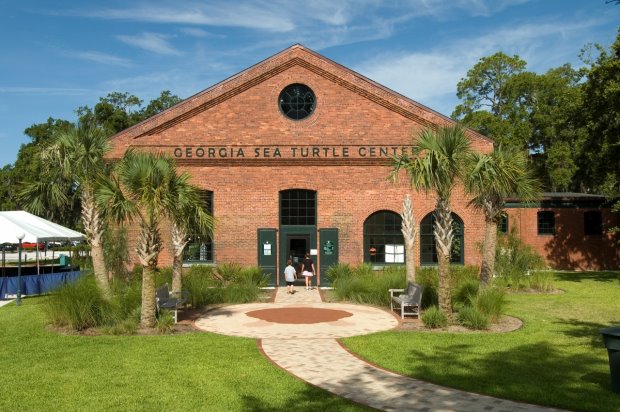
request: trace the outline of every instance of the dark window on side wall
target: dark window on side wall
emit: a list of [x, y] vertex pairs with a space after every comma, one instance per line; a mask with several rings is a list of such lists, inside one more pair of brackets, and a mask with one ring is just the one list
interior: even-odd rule
[[[432, 265], [438, 263], [435, 238], [433, 227], [434, 227], [435, 219], [434, 213], [430, 213], [420, 222], [420, 261], [421, 265]], [[464, 225], [462, 219], [454, 213], [452, 213], [453, 223], [453, 239], [451, 253], [451, 263], [464, 263]]]
[[364, 261], [368, 263], [387, 264], [404, 264], [405, 260], [405, 256], [404, 239], [401, 231], [402, 219], [399, 214], [389, 211], [381, 211], [375, 213], [368, 217], [364, 223]]
[[538, 235], [555, 235], [555, 213], [552, 211], [541, 211], [537, 213], [537, 219]]
[[[190, 263], [196, 262], [197, 263], [212, 263], [214, 260], [213, 241], [212, 236], [205, 236], [195, 233], [189, 235], [189, 241], [184, 250], [183, 255], [183, 261]], [[213, 192], [209, 191], [200, 191], [200, 196], [204, 203], [206, 210], [213, 216]]]
[[585, 235], [602, 235], [603, 231], [602, 222], [602, 213], [599, 211], [586, 211], [584, 214], [584, 231]]
[[501, 220], [499, 226], [499, 230], [501, 233], [506, 234], [508, 233], [508, 215], [506, 214], [502, 214], [501, 216]]
[[316, 225], [316, 191], [292, 189], [280, 192], [280, 225]]

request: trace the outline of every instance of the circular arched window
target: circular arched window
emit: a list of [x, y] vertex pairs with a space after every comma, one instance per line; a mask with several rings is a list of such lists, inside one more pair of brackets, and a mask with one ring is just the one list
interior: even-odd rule
[[293, 120], [301, 120], [311, 115], [315, 108], [316, 100], [314, 93], [308, 86], [301, 84], [291, 84], [283, 89], [279, 96], [279, 107], [282, 113], [287, 117]]

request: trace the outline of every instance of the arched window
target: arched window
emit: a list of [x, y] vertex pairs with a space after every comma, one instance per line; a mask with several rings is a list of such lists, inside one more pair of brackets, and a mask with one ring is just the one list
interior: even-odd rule
[[[421, 222], [420, 227], [420, 261], [421, 265], [428, 265], [437, 264], [437, 257], [435, 239], [433, 228], [435, 220], [434, 213], [428, 213]], [[462, 219], [454, 213], [452, 213], [453, 223], [453, 240], [451, 254], [451, 263], [464, 263], [464, 225]]]
[[280, 225], [316, 225], [316, 192], [310, 190], [293, 189], [280, 191]]
[[399, 214], [389, 211], [379, 211], [368, 217], [364, 223], [364, 261], [369, 263], [392, 264], [403, 264], [405, 261], [405, 256], [404, 239], [401, 230], [402, 219]]

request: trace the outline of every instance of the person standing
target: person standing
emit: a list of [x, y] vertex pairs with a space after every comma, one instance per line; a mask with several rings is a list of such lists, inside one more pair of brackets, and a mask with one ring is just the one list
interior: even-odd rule
[[287, 293], [292, 294], [296, 293], [295, 292], [294, 287], [294, 282], [296, 278], [296, 271], [294, 267], [292, 265], [292, 261], [289, 259], [287, 262], [287, 266], [284, 271], [285, 280], [287, 285]]
[[305, 253], [305, 258], [302, 263], [302, 274], [305, 279], [306, 290], [311, 290], [311, 279], [314, 275], [316, 271], [315, 270], [314, 264], [311, 258], [309, 253]]

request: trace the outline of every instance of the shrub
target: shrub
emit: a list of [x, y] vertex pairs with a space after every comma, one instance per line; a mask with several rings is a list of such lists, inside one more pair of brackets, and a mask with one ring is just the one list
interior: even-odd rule
[[340, 279], [348, 277], [352, 275], [353, 271], [352, 267], [346, 263], [339, 263], [334, 265], [330, 266], [325, 275], [328, 278], [332, 285]]
[[241, 269], [236, 279], [236, 283], [244, 285], [253, 286], [260, 288], [265, 287], [267, 284], [269, 279], [269, 275], [265, 274], [261, 268], [256, 266], [249, 266]]
[[119, 310], [103, 298], [93, 276], [89, 274], [82, 277], [72, 283], [62, 286], [45, 301], [44, 309], [50, 322], [56, 326], [69, 326], [75, 330], [80, 331], [90, 327], [95, 327], [114, 323], [119, 317]]
[[422, 308], [428, 308], [438, 304], [438, 275], [435, 267], [420, 267], [416, 273], [416, 282], [424, 286], [423, 296], [422, 297]]
[[421, 316], [421, 320], [426, 327], [432, 329], [439, 328], [447, 326], [448, 323], [446, 315], [436, 306], [432, 306], [427, 308]]
[[104, 326], [102, 329], [102, 333], [110, 335], [130, 335], [135, 334], [138, 328], [139, 322], [139, 318], [137, 319], [130, 317], [125, 319], [110, 326]]
[[373, 305], [384, 306], [389, 306], [390, 300], [388, 289], [404, 288], [405, 282], [405, 271], [402, 266], [388, 267], [381, 271], [374, 271], [371, 265], [367, 264], [363, 264], [359, 266], [346, 268], [338, 268], [338, 273], [334, 278], [333, 284], [335, 297], [339, 300], [343, 300]]
[[225, 264], [218, 265], [216, 269], [217, 275], [219, 275], [220, 279], [223, 283], [228, 283], [234, 281], [239, 275], [242, 269], [242, 266], [236, 263], [223, 263]]
[[103, 241], [104, 259], [107, 270], [112, 273], [114, 279], [125, 278], [128, 276], [128, 271], [126, 266], [129, 261], [129, 250], [127, 240], [127, 231], [125, 227], [114, 228], [111, 226], [107, 226], [104, 232]]
[[513, 230], [509, 235], [498, 234], [498, 245], [496, 253], [496, 257], [495, 270], [500, 282], [514, 289], [520, 289], [529, 287], [529, 282], [526, 278], [531, 270], [544, 269], [544, 261], [542, 257], [535, 252], [533, 248], [523, 243], [516, 235], [516, 231]]
[[189, 293], [188, 303], [194, 308], [199, 309], [210, 303], [210, 288], [213, 288], [215, 282], [213, 278], [213, 267], [196, 265], [189, 268], [189, 270], [184, 274], [183, 281], [183, 290], [187, 290]]
[[141, 292], [142, 286], [141, 277], [134, 277], [129, 275], [124, 279], [120, 279], [114, 278], [111, 283], [112, 297], [111, 301], [118, 310], [119, 319], [123, 319], [129, 316], [137, 310], [140, 311], [141, 301]]
[[483, 313], [476, 307], [465, 306], [459, 311], [458, 315], [458, 319], [461, 324], [467, 328], [480, 330], [483, 329], [488, 329], [490, 321], [488, 316]]
[[493, 287], [488, 287], [480, 290], [473, 300], [471, 305], [480, 311], [480, 312], [488, 317], [490, 321], [495, 322], [504, 314], [506, 305], [507, 304], [505, 291], [503, 288]]
[[156, 328], [158, 332], [162, 334], [171, 333], [174, 327], [174, 316], [171, 310], [161, 310], [158, 314], [156, 321]]
[[473, 301], [478, 294], [480, 284], [478, 280], [467, 279], [460, 284], [454, 291], [452, 297], [453, 305], [457, 306], [460, 305], [464, 305], [471, 306]]
[[533, 289], [537, 290], [541, 292], [550, 292], [555, 290], [555, 286], [552, 272], [540, 271], [533, 271], [527, 279], [529, 283], [529, 287]]

